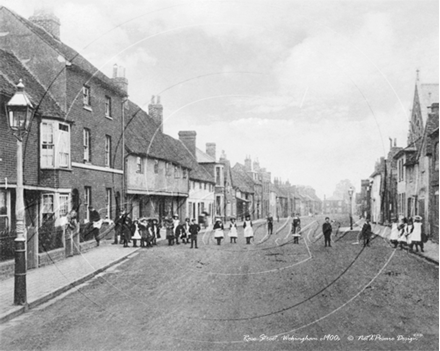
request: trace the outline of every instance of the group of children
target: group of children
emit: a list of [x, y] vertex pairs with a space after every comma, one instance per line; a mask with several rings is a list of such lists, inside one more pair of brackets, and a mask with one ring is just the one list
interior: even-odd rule
[[408, 245], [409, 249], [413, 250], [414, 245], [417, 253], [420, 246], [421, 253], [425, 251], [424, 250], [422, 236], [422, 216], [415, 216], [413, 221], [412, 217], [408, 218], [402, 218], [398, 221], [396, 220], [392, 225], [391, 233], [390, 238], [390, 242], [394, 245], [395, 249], [399, 245], [402, 250], [404, 245]]
[[[221, 245], [221, 240], [224, 239], [224, 226], [222, 220], [219, 218], [217, 218], [213, 227], [214, 233], [214, 237], [217, 241], [217, 245]], [[250, 216], [246, 216], [243, 224], [244, 232], [244, 236], [246, 240], [246, 244], [250, 244], [250, 242], [254, 235], [252, 222]], [[237, 226], [235, 218], [230, 219], [229, 231], [228, 235], [230, 239], [230, 243], [237, 243]]]
[[166, 230], [166, 237], [168, 241], [168, 245], [173, 245], [175, 241], [178, 246], [180, 238], [184, 244], [191, 243], [191, 248], [195, 247], [197, 250], [197, 237], [199, 232], [201, 228], [194, 218], [191, 221], [190, 218], [186, 218], [184, 223], [180, 224], [179, 215], [174, 215], [172, 219], [169, 217], [165, 218], [164, 223]]
[[141, 247], [151, 247], [156, 244], [156, 239], [160, 237], [160, 227], [157, 219], [150, 219], [144, 218], [132, 220], [127, 212], [121, 211], [120, 215], [115, 222], [115, 239], [113, 244], [118, 244], [119, 238], [123, 246], [128, 247], [129, 242], [133, 242], [133, 247], [137, 247], [137, 242], [139, 239]]

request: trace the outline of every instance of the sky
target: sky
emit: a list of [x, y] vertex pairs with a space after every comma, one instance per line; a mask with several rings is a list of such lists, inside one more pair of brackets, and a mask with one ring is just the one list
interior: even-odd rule
[[0, 0], [0, 4], [27, 18], [40, 6], [52, 6], [61, 23], [61, 39], [110, 77], [114, 63], [125, 67], [130, 99], [147, 111], [152, 95], [160, 95], [164, 111], [164, 132], [176, 138], [180, 130], [194, 130], [197, 134], [197, 146], [204, 151], [206, 142], [216, 142], [218, 157], [223, 150], [233, 165], [249, 156], [276, 177], [292, 184], [312, 186], [320, 197], [331, 196], [340, 180], [349, 179], [358, 191], [361, 179], [366, 179], [373, 173], [375, 162], [388, 154], [391, 138], [397, 140], [397, 146], [405, 146], [417, 72], [421, 83], [439, 83], [439, 1], [368, 1], [358, 0], [344, 1], [220, 0], [188, 1], [164, 0], [74, 0], [70, 1]]

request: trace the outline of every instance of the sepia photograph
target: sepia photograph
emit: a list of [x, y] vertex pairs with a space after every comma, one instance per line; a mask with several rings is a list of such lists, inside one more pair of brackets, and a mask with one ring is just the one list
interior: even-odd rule
[[439, 0], [0, 0], [0, 351], [181, 351], [281, 351], [285, 350], [360, 351], [439, 351]]

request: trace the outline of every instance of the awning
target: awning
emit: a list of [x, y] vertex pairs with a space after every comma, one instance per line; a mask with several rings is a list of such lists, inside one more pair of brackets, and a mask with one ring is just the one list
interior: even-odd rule
[[237, 196], [235, 196], [237, 200], [245, 202], [249, 202], [251, 201], [240, 197], [236, 195]]

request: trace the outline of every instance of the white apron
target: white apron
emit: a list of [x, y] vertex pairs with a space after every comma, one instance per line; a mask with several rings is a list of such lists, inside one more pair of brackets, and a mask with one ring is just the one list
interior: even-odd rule
[[414, 225], [414, 229], [411, 235], [411, 241], [414, 242], [421, 242], [422, 240], [422, 231], [421, 229], [422, 223], [418, 222], [415, 222]]
[[228, 236], [232, 238], [237, 238], [237, 231], [236, 224], [232, 224], [234, 225], [231, 225], [230, 230]]
[[394, 223], [392, 224], [391, 233], [389, 239], [391, 241], [397, 241], [399, 237], [398, 223]]
[[215, 228], [214, 238], [224, 238], [224, 233], [222, 229], [220, 228], [216, 229]]
[[253, 234], [253, 230], [251, 226], [250, 221], [246, 221], [245, 220], [246, 226], [244, 230], [244, 235], [246, 238], [249, 237], [253, 237], [254, 233]]
[[133, 240], [140, 240], [141, 238], [139, 231], [138, 226], [136, 223], [135, 226], [136, 227], [134, 235], [132, 237]]

